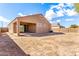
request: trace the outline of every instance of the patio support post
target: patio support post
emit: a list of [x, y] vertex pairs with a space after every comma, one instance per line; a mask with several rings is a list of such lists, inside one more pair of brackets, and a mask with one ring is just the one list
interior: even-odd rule
[[19, 26], [20, 28], [20, 23], [18, 19], [17, 20], [17, 33], [18, 37], [20, 35]]

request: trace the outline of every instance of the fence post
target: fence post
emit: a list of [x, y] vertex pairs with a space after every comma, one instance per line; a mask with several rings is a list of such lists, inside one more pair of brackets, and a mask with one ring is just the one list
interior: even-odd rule
[[1, 27], [0, 29], [0, 37], [1, 35]]

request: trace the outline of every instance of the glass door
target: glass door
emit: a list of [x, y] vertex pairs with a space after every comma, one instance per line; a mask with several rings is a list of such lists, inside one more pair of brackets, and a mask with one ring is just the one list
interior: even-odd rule
[[20, 32], [23, 33], [24, 33], [24, 25], [20, 25]]

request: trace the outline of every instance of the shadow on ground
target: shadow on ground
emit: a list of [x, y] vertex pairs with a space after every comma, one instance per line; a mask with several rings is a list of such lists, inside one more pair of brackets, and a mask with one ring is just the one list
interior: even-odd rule
[[7, 34], [3, 34], [1, 35], [0, 36], [0, 56], [31, 56], [29, 54], [25, 54], [23, 50], [10, 38]]
[[20, 33], [20, 36], [31, 37], [31, 36], [34, 37], [41, 37], [46, 36], [59, 35], [64, 35], [64, 33], [60, 32], [53, 32], [51, 33], [38, 33], [40, 34], [34, 33]]

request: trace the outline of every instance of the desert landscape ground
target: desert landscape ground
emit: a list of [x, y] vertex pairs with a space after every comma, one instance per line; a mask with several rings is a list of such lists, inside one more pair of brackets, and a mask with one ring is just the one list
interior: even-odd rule
[[32, 56], [79, 56], [79, 33], [73, 33], [75, 32], [71, 33], [65, 33], [56, 35], [56, 34], [41, 36], [40, 37], [36, 36], [27, 36], [29, 37], [24, 36], [20, 36], [12, 35], [8, 33], [7, 33], [14, 42], [26, 53], [31, 55]]

